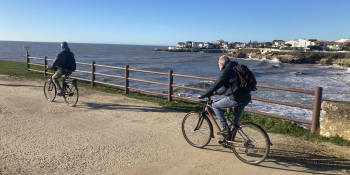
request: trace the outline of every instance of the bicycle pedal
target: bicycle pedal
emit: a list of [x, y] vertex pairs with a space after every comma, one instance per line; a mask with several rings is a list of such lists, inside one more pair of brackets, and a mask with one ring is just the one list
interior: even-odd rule
[[218, 143], [222, 145], [223, 143], [223, 141], [218, 141]]

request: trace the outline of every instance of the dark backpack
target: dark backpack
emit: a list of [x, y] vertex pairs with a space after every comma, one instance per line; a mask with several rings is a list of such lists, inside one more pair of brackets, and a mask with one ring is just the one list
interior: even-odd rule
[[251, 72], [247, 66], [243, 65], [238, 65], [232, 68], [236, 71], [236, 87], [232, 90], [232, 94], [233, 93], [239, 89], [241, 89], [248, 92], [257, 90], [256, 85], [257, 87], [257, 82], [253, 73], [254, 72]]
[[76, 69], [76, 64], [75, 60], [74, 55], [71, 51], [68, 55], [67, 53], [67, 57], [65, 65], [65, 70], [69, 72], [74, 72]]

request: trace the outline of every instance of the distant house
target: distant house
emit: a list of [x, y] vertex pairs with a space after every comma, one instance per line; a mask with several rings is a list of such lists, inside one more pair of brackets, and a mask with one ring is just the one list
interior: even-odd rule
[[183, 42], [178, 42], [177, 46], [175, 47], [181, 47], [182, 48], [186, 47], [186, 44]]
[[311, 41], [310, 41], [303, 39], [299, 39], [299, 47], [305, 47], [303, 48], [307, 49], [307, 46], [311, 45]]
[[283, 44], [286, 43], [282, 40], [273, 40], [272, 45], [272, 47], [277, 47], [279, 48], [285, 45]]
[[228, 42], [222, 42], [221, 48], [224, 49], [230, 49], [230, 44], [229, 46]]
[[327, 42], [323, 41], [315, 41], [311, 42], [311, 45], [314, 46], [325, 46], [323, 45]]
[[291, 47], [299, 47], [299, 44], [297, 40], [289, 40], [291, 41], [287, 41], [283, 44], [291, 44]]
[[204, 43], [202, 42], [197, 42], [199, 48], [203, 48], [204, 47]]
[[341, 39], [336, 41], [336, 42], [342, 43], [346, 43], [350, 42], [350, 39]]
[[338, 42], [326, 42], [325, 45], [325, 49], [330, 50], [340, 50], [342, 48], [343, 44]]
[[209, 49], [213, 49], [214, 48], [214, 44], [213, 44], [209, 42], [208, 42], [206, 43], [205, 43], [203, 47]]

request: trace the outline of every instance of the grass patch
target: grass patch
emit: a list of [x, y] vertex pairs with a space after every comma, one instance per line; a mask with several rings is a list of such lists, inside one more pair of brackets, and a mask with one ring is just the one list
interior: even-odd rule
[[[350, 147], [350, 142], [338, 136], [332, 137], [326, 137], [320, 136], [302, 128], [294, 123], [284, 120], [279, 119], [248, 114], [243, 114], [239, 121], [244, 122], [251, 122], [260, 125], [266, 132], [284, 134], [305, 139], [306, 140], [314, 142], [314, 141], [321, 142], [330, 142], [337, 145]], [[175, 99], [171, 102], [167, 102], [167, 98], [130, 91], [129, 94], [124, 94], [124, 89], [121, 89], [106, 85], [102, 85], [98, 84], [91, 89], [91, 82], [82, 81], [78, 80], [78, 86], [86, 88], [113, 94], [120, 94], [132, 98], [155, 103], [163, 107], [174, 109], [186, 112], [191, 111], [202, 110], [203, 106], [200, 104], [187, 101], [179, 99]], [[26, 78], [47, 80], [49, 76], [43, 76], [43, 73], [35, 72], [31, 71], [27, 71], [25, 62], [19, 62], [0, 60], [0, 74], [12, 76], [24, 77]], [[43, 66], [35, 66], [31, 65], [31, 69], [43, 70]], [[225, 115], [232, 115], [229, 113], [225, 113]]]

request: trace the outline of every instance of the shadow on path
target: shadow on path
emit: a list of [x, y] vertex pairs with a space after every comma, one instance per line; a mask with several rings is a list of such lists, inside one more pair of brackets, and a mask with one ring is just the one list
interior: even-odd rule
[[[323, 171], [329, 171], [333, 170], [338, 171], [349, 171], [346, 173], [350, 173], [350, 159], [344, 159], [340, 158], [321, 155], [322, 153], [317, 154], [313, 153], [308, 153], [300, 152], [285, 150], [271, 149], [268, 157], [266, 162], [272, 162], [276, 164], [281, 165], [285, 167], [287, 171], [296, 171], [288, 168], [290, 166], [296, 166], [303, 167], [307, 169], [316, 174], [328, 174]], [[258, 166], [275, 169], [282, 169], [278, 168], [266, 166], [262, 164]]]
[[20, 87], [26, 86], [35, 87], [44, 87], [42, 86], [27, 85], [22, 85], [8, 84], [0, 84], [0, 86], [7, 86]]
[[92, 103], [83, 103], [86, 105], [90, 108], [95, 109], [99, 109], [116, 110], [134, 111], [141, 112], [179, 112], [177, 111], [163, 107], [142, 106], [130, 105], [112, 104]]

